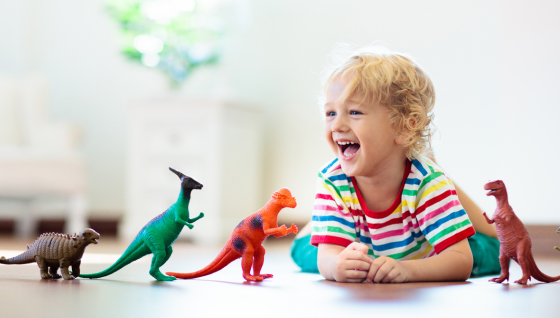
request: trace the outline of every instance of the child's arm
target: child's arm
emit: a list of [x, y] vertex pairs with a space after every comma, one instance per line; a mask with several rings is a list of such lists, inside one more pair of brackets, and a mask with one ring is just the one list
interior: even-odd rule
[[473, 264], [472, 254], [467, 239], [461, 241], [450, 246], [437, 255], [425, 259], [415, 260], [397, 261], [391, 258], [382, 256], [374, 260], [367, 275], [365, 282], [386, 283], [395, 283], [425, 281], [463, 281], [469, 278]]
[[366, 245], [354, 242], [349, 245], [345, 248], [338, 245], [322, 243], [318, 245], [318, 256], [317, 265], [322, 276], [329, 280], [334, 280], [338, 282], [348, 282], [350, 283], [363, 282], [373, 261], [367, 256], [368, 249]]
[[482, 216], [482, 211], [466, 193], [455, 183], [455, 188], [460, 202], [464, 209], [468, 215], [471, 222], [476, 231], [484, 234], [491, 237], [497, 238], [497, 233], [494, 225], [490, 225], [493, 223], [488, 223], [486, 218]]

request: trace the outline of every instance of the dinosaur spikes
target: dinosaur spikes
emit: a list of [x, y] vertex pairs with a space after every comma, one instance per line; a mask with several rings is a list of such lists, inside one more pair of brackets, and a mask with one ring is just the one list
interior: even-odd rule
[[169, 166], [169, 170], [176, 174], [180, 179], [184, 178], [185, 176], [184, 174], [170, 167]]
[[30, 246], [31, 245], [27, 244], [27, 249], [30, 249]]

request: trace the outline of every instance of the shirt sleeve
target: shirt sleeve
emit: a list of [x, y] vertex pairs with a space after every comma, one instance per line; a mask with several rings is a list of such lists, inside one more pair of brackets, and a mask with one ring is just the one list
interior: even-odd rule
[[317, 183], [317, 190], [315, 198], [312, 219], [312, 231], [311, 244], [315, 246], [319, 244], [324, 243], [339, 245], [345, 247], [356, 240], [356, 233], [354, 220], [352, 215], [346, 207], [339, 192], [337, 190], [334, 184], [320, 173]]
[[415, 217], [423, 234], [438, 254], [446, 248], [475, 234], [475, 231], [466, 213], [458, 199], [457, 194], [452, 182], [441, 172], [435, 172], [426, 176], [420, 185], [416, 201]]

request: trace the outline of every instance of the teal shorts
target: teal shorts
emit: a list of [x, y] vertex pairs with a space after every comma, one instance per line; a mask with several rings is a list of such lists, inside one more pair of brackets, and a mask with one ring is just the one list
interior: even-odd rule
[[[471, 277], [478, 276], [482, 276], [494, 274], [499, 274], [501, 270], [499, 262], [499, 241], [495, 238], [493, 238], [481, 233], [477, 233], [468, 239], [469, 244], [473, 255], [473, 268], [471, 273]], [[294, 262], [300, 267], [303, 272], [309, 272], [318, 273], [317, 260], [317, 247], [310, 244], [311, 234], [295, 239], [291, 247], [291, 256]]]

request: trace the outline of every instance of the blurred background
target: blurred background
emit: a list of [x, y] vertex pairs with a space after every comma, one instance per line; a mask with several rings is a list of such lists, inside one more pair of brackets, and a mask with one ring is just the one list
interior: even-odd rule
[[560, 212], [557, 207], [556, 162], [560, 152], [553, 140], [558, 136], [560, 52], [560, 3], [553, 1], [515, 1], [493, 0], [467, 1], [281, 0], [150, 0], [140, 1], [0, 0], [0, 232], [9, 235], [30, 236], [49, 230], [79, 231], [86, 225], [129, 240], [145, 223], [175, 202], [180, 182], [166, 167], [172, 166], [204, 183], [204, 189], [192, 193], [191, 218], [203, 212], [207, 215], [190, 230], [183, 231], [183, 238], [203, 244], [221, 243], [240, 219], [262, 207], [274, 191], [286, 186], [298, 200], [298, 207], [282, 211], [279, 221], [304, 225], [311, 216], [317, 169], [334, 157], [323, 139], [321, 112], [316, 99], [321, 90], [320, 75], [328, 55], [340, 41], [360, 46], [378, 42], [393, 50], [413, 55], [430, 75], [436, 88], [434, 149], [438, 163], [486, 212], [495, 210], [494, 198], [486, 198], [483, 186], [488, 180], [503, 179], [508, 188], [511, 206], [526, 224], [549, 228], [560, 226]]

